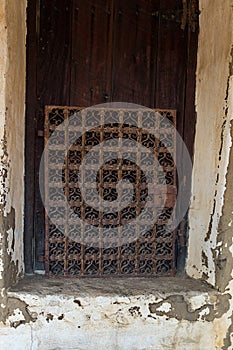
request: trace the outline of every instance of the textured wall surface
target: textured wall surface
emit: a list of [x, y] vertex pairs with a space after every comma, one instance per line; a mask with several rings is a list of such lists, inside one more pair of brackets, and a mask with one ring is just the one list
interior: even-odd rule
[[229, 153], [231, 145], [230, 122], [233, 117], [232, 111], [233, 101], [230, 91], [232, 85], [231, 74], [233, 35], [232, 27], [233, 25], [232, 0], [200, 0], [200, 26], [196, 80], [196, 107], [197, 117], [192, 186], [192, 197], [189, 215], [190, 230], [189, 235], [189, 246], [187, 270], [189, 275], [195, 278], [203, 278], [215, 286], [216, 262], [213, 258], [217, 243], [218, 225], [222, 210], [226, 180], [227, 167], [229, 160]]
[[212, 321], [220, 317], [225, 311], [223, 304], [227, 304], [227, 300], [222, 300], [221, 294], [195, 281], [176, 278], [169, 283], [166, 278], [160, 279], [135, 278], [123, 279], [106, 279], [58, 280], [51, 279], [46, 281], [43, 277], [32, 277], [23, 281], [9, 293], [9, 308], [5, 326], [0, 329], [0, 347], [7, 343], [10, 349], [20, 350], [39, 349], [75, 349], [79, 350], [94, 349], [127, 349], [162, 350], [166, 349], [193, 350], [206, 350], [215, 349], [216, 340], [218, 331]]
[[[5, 172], [4, 169], [4, 155], [3, 144], [4, 130], [6, 105], [5, 98], [5, 91], [6, 79], [5, 75], [7, 60], [6, 61], [7, 55], [7, 37], [6, 28], [5, 7], [5, 3], [1, 1], [0, 6], [0, 88], [0, 146], [1, 144], [0, 151], [0, 160], [1, 158], [0, 167], [0, 192], [1, 214], [2, 216], [2, 211], [4, 188], [4, 182], [3, 177]], [[0, 235], [0, 284], [2, 287], [3, 270], [4, 272], [3, 261], [3, 233], [1, 230]]]
[[[161, 290], [160, 286], [161, 280], [147, 281], [148, 285], [135, 292], [135, 285], [127, 289], [127, 284], [122, 280], [120, 287], [111, 282], [113, 292], [105, 293], [107, 282], [102, 283], [94, 280], [88, 283], [65, 281], [63, 285], [58, 281], [49, 282], [43, 279], [27, 290], [24, 285], [7, 294], [8, 287], [14, 283], [23, 271], [23, 196], [24, 154], [25, 72], [26, 0], [1, 0], [0, 5], [0, 199], [0, 321], [0, 349], [106, 349], [159, 349], [197, 350], [232, 349], [233, 319], [233, 280], [232, 276], [233, 260], [232, 230], [233, 160], [231, 121], [233, 116], [232, 87], [232, 0], [200, 0], [200, 28], [198, 56], [196, 103], [197, 118], [191, 208], [189, 214], [190, 224], [187, 272], [191, 277], [204, 279], [217, 288], [212, 290], [204, 286], [200, 288], [184, 279], [167, 281]], [[145, 282], [135, 280], [134, 283], [141, 285]], [[94, 287], [95, 293], [89, 293]]]
[[[233, 282], [232, 278], [233, 262], [233, 245], [232, 238], [233, 208], [232, 204], [233, 188], [233, 175], [232, 171], [233, 163], [232, 136], [233, 102], [233, 30], [233, 0], [224, 1], [202, 0], [200, 4], [200, 27], [196, 84], [196, 105], [197, 117], [191, 205], [189, 215], [189, 246], [187, 266], [187, 273], [194, 278], [202, 278], [211, 284], [222, 293], [222, 296], [233, 296]], [[224, 314], [218, 319], [214, 319], [213, 323], [218, 331], [218, 340], [215, 345], [217, 349], [233, 349], [233, 335], [233, 304], [230, 297]]]
[[24, 199], [24, 129], [25, 107], [25, 93], [26, 59], [25, 43], [26, 35], [26, 0], [18, 1], [4, 0], [0, 2], [0, 284], [1, 290], [0, 317], [4, 317], [6, 296], [6, 288], [14, 283], [23, 270], [23, 221]]
[[14, 227], [7, 227], [7, 238], [8, 242], [7, 246], [8, 252], [11, 256], [11, 260], [16, 266], [19, 274], [23, 269], [23, 234], [24, 192], [24, 161], [25, 109], [25, 101], [26, 71], [26, 54], [25, 50], [26, 44], [26, 29], [25, 25], [26, 19], [26, 0], [15, 1], [9, 0], [6, 3], [8, 55], [7, 60], [6, 83], [6, 127], [5, 131], [6, 141], [6, 145], [9, 161], [9, 189], [6, 200], [5, 212], [8, 214], [14, 211]]

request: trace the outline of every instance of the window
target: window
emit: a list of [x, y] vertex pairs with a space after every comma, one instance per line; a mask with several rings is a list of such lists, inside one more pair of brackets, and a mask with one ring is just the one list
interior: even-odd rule
[[[45, 248], [45, 234], [44, 209], [39, 190], [39, 168], [44, 146], [43, 130], [45, 121], [45, 106], [91, 106], [105, 102], [120, 101], [139, 104], [152, 108], [166, 108], [176, 111], [176, 125], [178, 131], [185, 141], [192, 158], [195, 127], [195, 116], [194, 101], [197, 40], [198, 33], [192, 31], [188, 24], [181, 30], [183, 7], [182, 0], [166, 1], [134, 1], [126, 2], [111, 0], [82, 2], [78, 0], [64, 1], [31, 0], [28, 4], [27, 53], [27, 97], [25, 159], [25, 189], [25, 269], [28, 274], [38, 270], [44, 270]], [[184, 268], [186, 238], [181, 235], [176, 247], [179, 267]]]
[[73, 107], [51, 106], [46, 107], [45, 130], [46, 145], [44, 154], [45, 194], [44, 198], [46, 210], [46, 274], [71, 276], [166, 275], [174, 275], [175, 263], [175, 250], [176, 232], [171, 225], [176, 197], [175, 135], [174, 131], [176, 112], [171, 110], [154, 111], [146, 108], [107, 108], [103, 106], [83, 109]]

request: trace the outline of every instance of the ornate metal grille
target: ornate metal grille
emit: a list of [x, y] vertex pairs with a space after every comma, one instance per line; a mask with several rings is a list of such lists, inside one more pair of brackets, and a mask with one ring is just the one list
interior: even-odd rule
[[[153, 124], [156, 119], [153, 115], [156, 111], [171, 121], [175, 126], [176, 114], [174, 110], [162, 110], [150, 111], [142, 109], [133, 110], [125, 109], [118, 110], [114, 109], [94, 108], [85, 109], [74, 107], [47, 106], [45, 110], [45, 142], [47, 146], [44, 159], [45, 173], [46, 231], [45, 263], [47, 275], [80, 276], [104, 276], [127, 275], [131, 276], [170, 275], [174, 274], [175, 258], [175, 243], [176, 235], [169, 225], [171, 219], [174, 214], [173, 209], [176, 197], [175, 136], [168, 124], [163, 122], [163, 118], [159, 121], [160, 125]], [[156, 183], [159, 188], [150, 205], [150, 210], [156, 213], [157, 220], [151, 226], [152, 220], [148, 212], [142, 216], [149, 197], [148, 185], [150, 181], [144, 171], [145, 167], [156, 174]], [[85, 164], [86, 177], [85, 182], [80, 185], [80, 170], [83, 162], [91, 151], [96, 153]], [[96, 190], [101, 201], [109, 204], [109, 211], [96, 210], [95, 194]], [[131, 156], [127, 157], [127, 140], [133, 141], [143, 147], [135, 147], [135, 151], [131, 152]], [[67, 122], [77, 111], [80, 115], [80, 125], [72, 125]], [[151, 166], [150, 157], [142, 149], [147, 149], [157, 160], [160, 167]], [[102, 149], [98, 147], [103, 141], [107, 141], [107, 161], [103, 161], [104, 157]], [[94, 183], [90, 180], [95, 162], [100, 164]], [[140, 223], [136, 222], [130, 233], [130, 227], [124, 232], [124, 227], [140, 215]], [[120, 202], [126, 201], [127, 205], [113, 207], [120, 195]], [[81, 136], [72, 139], [73, 127], [79, 131]], [[90, 198], [83, 197], [82, 186], [86, 186]], [[71, 145], [68, 149], [64, 159], [64, 148], [68, 141]], [[77, 217], [86, 225], [78, 228]], [[59, 226], [59, 220], [53, 220], [60, 217], [64, 218], [63, 225]], [[54, 134], [56, 129], [56, 138], [50, 143], [50, 136]], [[66, 204], [60, 193], [61, 187], [66, 199]], [[112, 238], [116, 241], [120, 244], [111, 244]], [[100, 113], [102, 124], [98, 125]], [[119, 182], [123, 183], [122, 188], [118, 188]], [[114, 117], [116, 122], [108, 123]], [[165, 145], [169, 144], [169, 152]], [[126, 231], [127, 239], [123, 239]], [[164, 204], [162, 198], [166, 199]]]

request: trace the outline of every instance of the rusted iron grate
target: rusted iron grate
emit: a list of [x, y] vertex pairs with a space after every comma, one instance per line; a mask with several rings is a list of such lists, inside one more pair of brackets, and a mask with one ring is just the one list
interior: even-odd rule
[[[174, 214], [173, 209], [176, 197], [176, 169], [175, 165], [176, 141], [171, 125], [165, 122], [165, 116], [175, 127], [176, 113], [172, 110], [162, 110], [98, 108], [81, 109], [77, 107], [47, 106], [45, 110], [45, 142], [47, 146], [44, 159], [45, 167], [46, 236], [45, 261], [46, 273], [50, 275], [79, 276], [104, 276], [127, 275], [132, 276], [173, 275], [175, 267], [175, 231], [171, 229], [170, 223]], [[148, 189], [150, 172], [155, 174], [155, 194], [150, 202], [149, 199], [150, 193]], [[102, 204], [108, 204], [108, 210], [98, 210], [95, 199], [96, 191]], [[157, 160], [159, 167], [151, 165], [150, 154]], [[72, 123], [66, 122], [78, 112], [79, 118]], [[82, 165], [85, 160], [85, 179], [80, 174]], [[98, 169], [93, 183], [92, 171], [97, 165]], [[131, 143], [135, 142], [135, 147], [127, 157]], [[154, 223], [149, 214], [153, 212], [157, 219]], [[82, 187], [86, 188], [87, 192], [84, 199]], [[162, 119], [156, 119], [156, 112], [160, 113]], [[99, 146], [105, 141], [107, 142], [104, 149]], [[50, 135], [54, 136], [56, 129], [56, 136], [52, 142]], [[88, 156], [92, 151], [92, 155], [88, 161]], [[136, 217], [140, 217], [140, 221], [136, 222]], [[80, 228], [80, 221], [84, 223]], [[64, 154], [67, 143], [68, 147]]]

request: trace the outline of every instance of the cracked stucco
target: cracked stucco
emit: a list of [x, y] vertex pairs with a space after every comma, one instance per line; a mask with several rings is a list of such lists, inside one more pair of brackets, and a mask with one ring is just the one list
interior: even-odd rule
[[[4, 3], [0, 3], [0, 87], [1, 85], [0, 92], [0, 140], [2, 140], [4, 136], [5, 114], [6, 107], [5, 96], [5, 89], [6, 83], [5, 70], [7, 62], [7, 40], [6, 25], [5, 10], [3, 4]], [[1, 285], [2, 273], [4, 269], [3, 260], [3, 249], [2, 245], [3, 241], [3, 234], [4, 233], [0, 232], [0, 287]], [[0, 193], [2, 197], [3, 191], [2, 178], [0, 178]], [[0, 158], [4, 158], [3, 157], [4, 150], [0, 146]], [[3, 169], [0, 169], [1, 174]]]
[[[95, 288], [92, 296], [77, 295], [75, 297], [56, 294], [56, 288], [51, 287], [49, 294], [45, 294], [42, 289], [38, 294], [36, 286], [36, 293], [30, 292], [10, 292], [10, 298], [12, 307], [4, 324], [9, 327], [9, 334], [17, 334], [19, 343], [23, 343], [24, 349], [42, 349], [45, 343], [47, 350], [68, 348], [73, 349], [103, 349], [107, 347], [111, 349], [139, 349], [144, 350], [154, 349], [159, 350], [168, 349], [211, 350], [210, 346], [214, 346], [215, 339], [212, 318], [220, 316], [224, 311], [220, 305], [224, 304], [217, 292], [213, 290], [208, 292], [181, 292], [174, 294], [158, 292], [149, 293], [149, 286], [146, 295], [140, 294], [126, 296], [119, 294], [101, 296], [101, 290]], [[1, 327], [0, 329], [0, 346], [1, 344]]]
[[26, 56], [25, 49], [25, 43], [26, 31], [25, 27], [26, 15], [26, 0], [19, 1], [5, 0], [0, 2], [0, 111], [0, 198], [0, 250], [2, 253], [0, 257], [0, 277], [3, 281], [4, 287], [10, 286], [23, 271], [23, 235], [24, 175], [24, 125], [25, 103], [24, 99], [25, 93], [25, 60]]
[[[223, 293], [230, 292], [233, 296], [233, 279], [232, 281], [233, 273], [232, 275], [233, 267], [233, 261], [232, 257], [233, 253], [233, 241], [232, 239], [233, 235], [231, 223], [233, 218], [232, 198], [233, 196], [233, 147], [231, 147], [228, 169], [226, 180], [226, 189], [224, 198], [223, 213], [219, 223], [218, 245], [214, 252], [216, 263], [216, 285], [219, 291]], [[224, 339], [223, 350], [231, 349], [233, 345], [233, 335], [232, 331], [233, 313], [233, 301], [231, 298], [230, 303], [230, 307], [224, 316], [227, 327], [227, 331]], [[233, 120], [231, 123], [231, 137], [233, 137]], [[233, 92], [231, 89], [231, 96]]]
[[200, 28], [196, 80], [196, 106], [197, 118], [194, 154], [194, 164], [192, 184], [192, 195], [189, 214], [189, 244], [187, 266], [187, 273], [193, 278], [203, 278], [215, 286], [215, 278], [216, 264], [214, 252], [218, 244], [218, 227], [224, 201], [224, 193], [226, 186], [226, 176], [231, 144], [230, 125], [232, 117], [232, 97], [230, 92], [232, 84], [230, 64], [232, 60], [231, 54], [233, 42], [233, 32], [229, 29], [233, 22], [232, 8], [233, 0], [200, 0]]
[[43, 349], [46, 342], [46, 349], [64, 349], [69, 345], [70, 349], [147, 349], [205, 350], [216, 349], [228, 350], [232, 348], [233, 295], [232, 262], [233, 249], [231, 232], [233, 219], [231, 206], [233, 175], [231, 175], [232, 157], [230, 128], [233, 114], [232, 89], [232, 58], [232, 31], [228, 28], [232, 20], [233, 0], [200, 0], [200, 30], [198, 54], [196, 104], [197, 119], [191, 205], [189, 215], [190, 228], [187, 273], [194, 278], [204, 278], [218, 289], [219, 293], [200, 293], [192, 295], [176, 293], [153, 295], [142, 295], [127, 297], [120, 294], [116, 297], [66, 297], [62, 295], [9, 294], [6, 289], [17, 280], [23, 270], [23, 226], [24, 122], [25, 70], [25, 45], [26, 23], [25, 18], [26, 0], [1, 0], [0, 5], [0, 137], [2, 143], [0, 150], [0, 193], [2, 197], [0, 221], [0, 312], [3, 322], [0, 328], [0, 348], [24, 349]]
[[[191, 322], [200, 321], [206, 321], [211, 322], [217, 318], [221, 318], [229, 309], [229, 299], [232, 297], [228, 294], [224, 295], [219, 295], [215, 303], [207, 302], [208, 298], [206, 298], [205, 302], [201, 303], [199, 307], [193, 308], [192, 305], [192, 301], [189, 301], [188, 298], [182, 295], [171, 295], [167, 298], [159, 302], [149, 304], [149, 308], [150, 312], [158, 316], [165, 316], [168, 318], [174, 318], [179, 321], [186, 320]], [[168, 304], [171, 306], [169, 310], [163, 308], [164, 304]], [[202, 295], [197, 296], [202, 300]]]
[[233, 175], [232, 171], [233, 163], [232, 136], [233, 118], [233, 55], [233, 34], [232, 30], [233, 20], [233, 0], [226, 1], [201, 1], [200, 31], [198, 52], [196, 101], [197, 117], [191, 208], [189, 214], [190, 225], [189, 242], [189, 251], [187, 265], [187, 273], [194, 278], [203, 278], [221, 292], [223, 298], [230, 297], [224, 307], [224, 312], [212, 321], [216, 331], [216, 349], [231, 350], [233, 346], [232, 332], [233, 310], [233, 277], [232, 273], [233, 267], [233, 233], [232, 229], [233, 215], [232, 199], [233, 193]]
[[[0, 329], [0, 343], [7, 339], [7, 344], [11, 345], [15, 334], [20, 345], [17, 349], [43, 349], [46, 343], [46, 349], [61, 349], [65, 348], [76, 349], [103, 349], [107, 346], [111, 349], [153, 349], [206, 350], [215, 349], [217, 335], [222, 325], [219, 321], [229, 308], [230, 294], [225, 295], [204, 284], [195, 283], [191, 280], [176, 277], [169, 287], [164, 278], [159, 280], [142, 279], [138, 281], [133, 278], [128, 282], [123, 280], [96, 280], [94, 286], [91, 279], [67, 281], [50, 279], [46, 282], [43, 277], [28, 277], [23, 280], [8, 293], [9, 301], [4, 324]], [[8, 326], [7, 337], [3, 335]], [[185, 289], [180, 286], [185, 285]]]
[[25, 103], [24, 99], [25, 93], [25, 41], [26, 31], [25, 27], [26, 15], [26, 0], [18, 1], [4, 0], [0, 2], [0, 113], [0, 293], [0, 318], [4, 318], [7, 308], [7, 288], [16, 282], [23, 270], [23, 226], [24, 170], [24, 119]]

